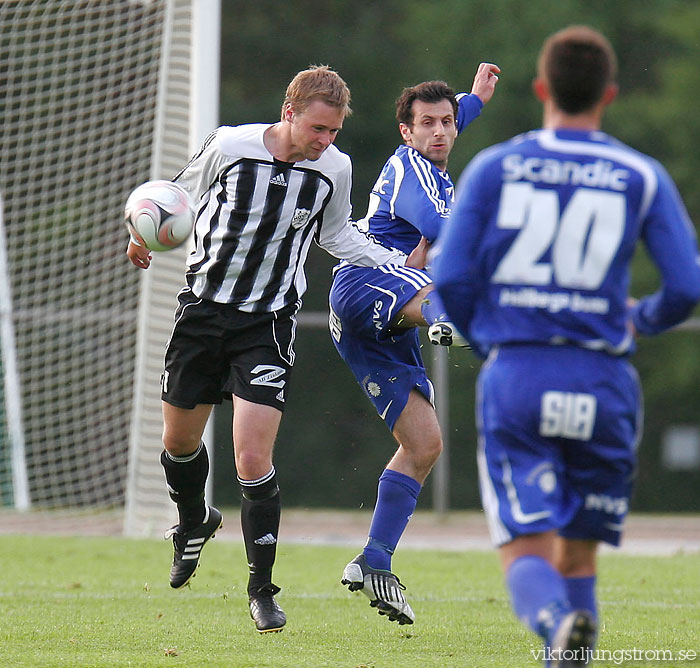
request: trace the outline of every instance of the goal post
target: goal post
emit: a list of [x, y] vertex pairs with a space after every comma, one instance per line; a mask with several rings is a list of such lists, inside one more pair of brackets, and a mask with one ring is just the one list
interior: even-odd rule
[[[218, 113], [218, 53], [220, 0], [15, 0], [0, 3], [0, 60], [3, 64], [4, 85], [0, 105], [0, 191], [4, 200], [5, 258], [0, 257], [0, 282], [6, 287], [1, 304], [2, 380], [0, 395], [0, 506], [29, 509], [132, 509], [125, 523], [126, 533], [144, 535], [169, 501], [158, 459], [161, 443], [159, 377], [178, 292], [183, 280], [185, 249], [158, 254], [148, 272], [136, 270], [125, 257], [127, 234], [122, 222], [124, 201], [133, 187], [151, 178], [170, 178], [182, 167], [200, 140], [215, 126]], [[203, 40], [194, 33], [195, 26], [207, 25], [206, 55], [194, 55]], [[210, 77], [204, 89], [197, 83], [200, 69]]]
[[[176, 520], [175, 507], [166, 492], [165, 481], [160, 461], [162, 424], [161, 417], [160, 382], [165, 348], [172, 326], [176, 295], [183, 282], [185, 257], [188, 250], [187, 246], [171, 252], [156, 254], [150, 268], [141, 273], [135, 383], [129, 450], [129, 463], [124, 524], [124, 534], [134, 536], [149, 536], [161, 531]], [[164, 45], [157, 107], [154, 151], [152, 159], [151, 178], [168, 178], [175, 174], [218, 123], [220, 18], [220, 0], [193, 0], [186, 18], [182, 7], [170, 6], [164, 34]], [[185, 32], [190, 38], [188, 57], [180, 51], [185, 41]], [[180, 136], [182, 141], [178, 147], [168, 138]], [[211, 429], [204, 436], [211, 446]], [[180, 114], [172, 114], [173, 109], [181, 110]]]
[[2, 502], [13, 505], [19, 511], [29, 510], [31, 503], [29, 496], [19, 382], [16, 365], [14, 325], [12, 319], [12, 304], [8, 271], [8, 261], [2, 199], [0, 195], [0, 366], [2, 381], [0, 392], [0, 449], [3, 455], [0, 465], [0, 486]]

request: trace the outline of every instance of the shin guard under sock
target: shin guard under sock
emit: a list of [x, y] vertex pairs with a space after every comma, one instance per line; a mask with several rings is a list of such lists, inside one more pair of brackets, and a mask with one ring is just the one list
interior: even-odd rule
[[369, 539], [363, 551], [369, 566], [376, 569], [391, 570], [391, 557], [415, 509], [418, 496], [422, 487], [419, 482], [407, 475], [386, 468], [380, 476], [376, 503], [369, 532]]
[[543, 558], [535, 555], [526, 555], [518, 558], [510, 566], [506, 575], [506, 580], [515, 613], [522, 622], [539, 635], [549, 644], [563, 617], [571, 611], [563, 576]]
[[249, 569], [248, 592], [256, 591], [265, 584], [271, 582], [272, 570], [275, 560], [281, 509], [280, 496], [274, 466], [267, 475], [257, 480], [244, 480], [238, 478], [242, 496], [241, 511], [241, 523]]
[[205, 513], [205, 504], [204, 499], [206, 482], [209, 470], [209, 463], [208, 454], [204, 443], [201, 443], [195, 452], [185, 456], [173, 456], [165, 450], [161, 453], [160, 461], [164, 469], [169, 494], [171, 498], [177, 505], [179, 517], [179, 526], [186, 530], [198, 525], [203, 521]]
[[597, 608], [595, 591], [596, 581], [596, 576], [590, 576], [586, 577], [568, 577], [564, 578], [569, 601], [573, 610], [585, 610], [591, 613], [593, 618], [597, 620]]

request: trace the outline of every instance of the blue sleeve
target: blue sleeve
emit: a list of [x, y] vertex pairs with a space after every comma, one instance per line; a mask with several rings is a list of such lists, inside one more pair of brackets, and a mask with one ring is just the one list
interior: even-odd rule
[[475, 94], [458, 93], [456, 97], [458, 104], [458, 111], [456, 123], [458, 133], [460, 133], [474, 120], [480, 115], [483, 105], [481, 99]]
[[392, 203], [394, 215], [407, 221], [432, 243], [437, 237], [450, 212], [450, 207], [441, 194], [440, 185], [432, 171], [432, 165], [416, 151], [407, 151], [403, 159], [393, 158], [390, 161], [393, 177], [394, 190], [392, 196]]
[[658, 190], [651, 205], [642, 230], [642, 237], [652, 258], [661, 273], [662, 286], [655, 294], [640, 299], [632, 311], [633, 322], [638, 332], [649, 335], [657, 334], [683, 321], [690, 313], [700, 299], [700, 261], [695, 231], [682, 201], [672, 180], [664, 168], [657, 164]]
[[448, 316], [465, 338], [469, 339], [469, 330], [474, 311], [475, 300], [483, 288], [483, 272], [479, 270], [480, 263], [479, 254], [486, 221], [481, 201], [484, 196], [484, 189], [479, 186], [480, 176], [477, 159], [474, 160], [463, 174], [459, 181], [455, 208], [447, 223], [442, 229], [434, 256], [432, 273], [435, 286], [443, 302]]

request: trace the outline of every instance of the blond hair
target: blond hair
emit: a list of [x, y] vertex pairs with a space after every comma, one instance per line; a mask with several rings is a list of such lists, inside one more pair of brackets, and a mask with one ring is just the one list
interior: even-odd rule
[[282, 107], [282, 114], [288, 104], [297, 113], [303, 114], [312, 100], [319, 100], [331, 106], [343, 111], [345, 117], [351, 114], [350, 102], [351, 98], [349, 88], [339, 74], [325, 65], [314, 65], [305, 70], [299, 72], [288, 85]]

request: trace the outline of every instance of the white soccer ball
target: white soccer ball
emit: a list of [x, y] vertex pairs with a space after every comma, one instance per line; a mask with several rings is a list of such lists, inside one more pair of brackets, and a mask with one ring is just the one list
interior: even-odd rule
[[156, 180], [147, 182], [139, 186], [129, 195], [125, 207], [125, 223], [130, 233], [139, 244], [153, 251], [167, 251], [178, 247], [188, 239], [192, 231], [195, 217], [194, 205], [188, 193], [178, 184], [164, 180]]

